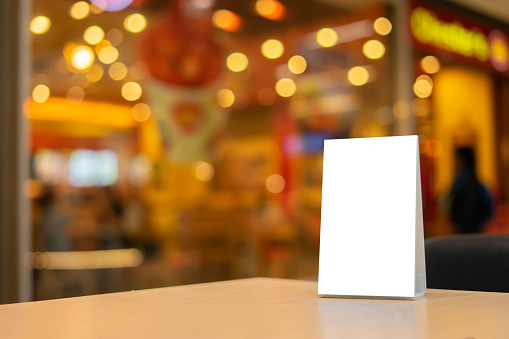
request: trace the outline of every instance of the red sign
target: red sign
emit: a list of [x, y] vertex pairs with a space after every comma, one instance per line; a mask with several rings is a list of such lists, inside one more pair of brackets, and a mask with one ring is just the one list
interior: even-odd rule
[[498, 29], [484, 25], [446, 11], [437, 9], [424, 4], [414, 3], [411, 9], [410, 16], [410, 31], [415, 47], [436, 54], [442, 54], [446, 53], [457, 58], [493, 69], [499, 72], [506, 72], [509, 67], [509, 41], [506, 33]]

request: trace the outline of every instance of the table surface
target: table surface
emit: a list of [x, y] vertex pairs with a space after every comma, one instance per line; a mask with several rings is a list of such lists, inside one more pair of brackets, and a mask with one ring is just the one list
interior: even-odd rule
[[110, 339], [117, 338], [271, 338], [351, 338], [509, 338], [509, 294], [498, 293], [440, 290], [428, 290], [426, 296], [416, 301], [321, 298], [317, 296], [317, 282], [266, 278], [247, 279], [98, 295], [0, 306], [0, 338], [16, 339], [21, 338], [76, 338]]

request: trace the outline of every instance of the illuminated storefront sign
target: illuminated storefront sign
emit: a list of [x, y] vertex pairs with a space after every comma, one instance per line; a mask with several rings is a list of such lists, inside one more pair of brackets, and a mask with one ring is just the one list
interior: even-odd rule
[[451, 19], [449, 15], [419, 5], [413, 8], [410, 15], [410, 29], [413, 37], [418, 46], [428, 49], [437, 49], [449, 52], [460, 57], [483, 64], [491, 66], [498, 71], [503, 72], [509, 68], [509, 45], [507, 37], [505, 33], [496, 29], [489, 29], [457, 19]]
[[490, 60], [494, 68], [500, 71], [506, 71], [509, 67], [509, 43], [506, 35], [502, 32], [498, 30], [494, 30], [489, 33], [489, 38], [491, 50]]

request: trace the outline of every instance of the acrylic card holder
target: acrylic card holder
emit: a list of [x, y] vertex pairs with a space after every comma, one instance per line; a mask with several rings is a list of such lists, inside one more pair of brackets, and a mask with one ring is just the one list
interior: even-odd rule
[[324, 151], [318, 292], [319, 296], [366, 298], [415, 299], [425, 294], [426, 286], [420, 174], [418, 136], [398, 136], [391, 137], [326, 140], [324, 144]]

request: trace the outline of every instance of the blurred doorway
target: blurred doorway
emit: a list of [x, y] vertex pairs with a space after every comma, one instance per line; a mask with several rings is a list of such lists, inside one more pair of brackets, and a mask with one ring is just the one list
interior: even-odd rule
[[482, 181], [493, 188], [496, 182], [497, 174], [495, 146], [494, 107], [493, 83], [491, 74], [483, 70], [459, 66], [448, 66], [444, 65], [443, 69], [434, 76], [435, 89], [433, 101], [433, 108], [435, 116], [437, 138], [441, 145], [441, 154], [436, 160], [436, 190], [442, 194], [447, 193], [452, 183], [455, 169], [454, 158], [454, 152], [457, 147], [464, 146], [473, 147], [476, 152], [478, 160], [478, 173]]

